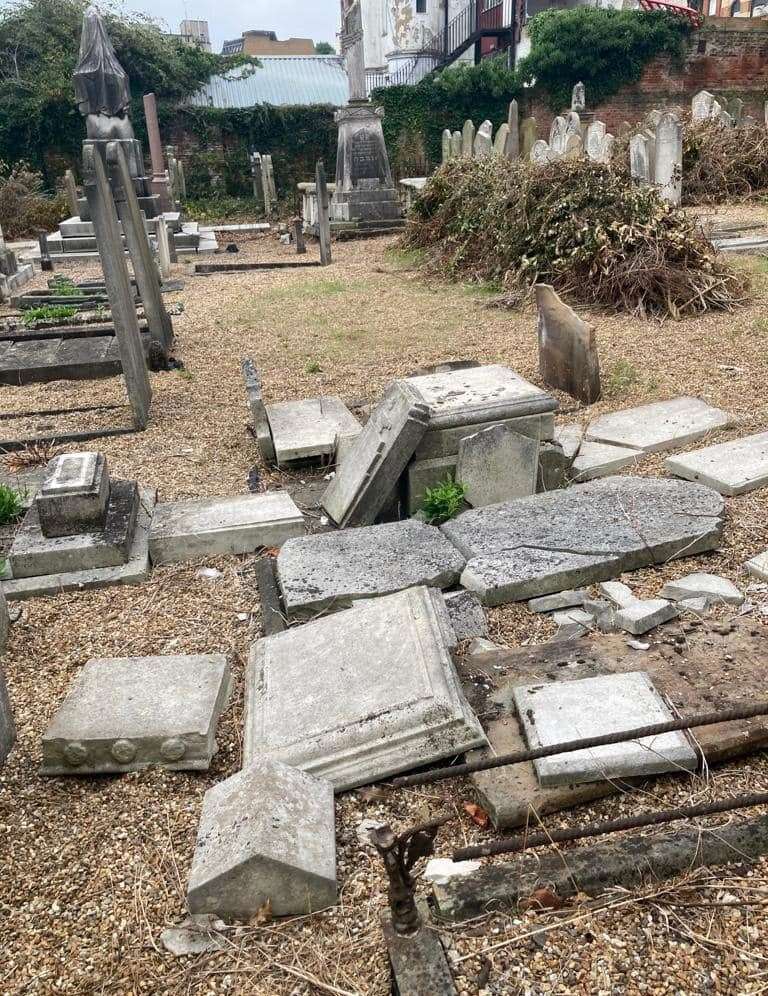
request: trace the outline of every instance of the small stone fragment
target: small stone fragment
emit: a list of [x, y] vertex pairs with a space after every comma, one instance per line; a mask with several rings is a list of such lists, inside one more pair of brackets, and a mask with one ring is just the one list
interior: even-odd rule
[[229, 945], [228, 941], [220, 934], [227, 929], [226, 924], [216, 916], [206, 914], [190, 915], [177, 927], [168, 928], [162, 932], [160, 939], [164, 947], [176, 957], [181, 957], [226, 949]]
[[740, 605], [744, 602], [744, 595], [731, 581], [716, 575], [704, 573], [694, 573], [678, 580], [666, 584], [660, 593], [660, 597], [676, 601], [692, 598], [703, 597], [707, 598], [711, 604], [722, 603]]
[[595, 624], [600, 631], [605, 633], [609, 633], [615, 631], [615, 614], [616, 610], [615, 605], [606, 600], [600, 599], [587, 599], [584, 603], [584, 609], [593, 619]]
[[617, 612], [615, 617], [616, 625], [627, 632], [636, 635], [641, 635], [662, 624], [676, 617], [679, 613], [678, 607], [671, 602], [661, 599], [639, 600]]
[[698, 614], [704, 613], [710, 606], [710, 600], [706, 597], [698, 597], [680, 600], [677, 604], [682, 611], [686, 611]]
[[562, 592], [533, 599], [528, 602], [528, 607], [532, 612], [545, 613], [579, 606], [583, 606], [585, 600], [589, 594], [584, 590], [568, 590]]
[[745, 566], [748, 572], [753, 576], [768, 582], [768, 550], [748, 561]]
[[452, 626], [459, 641], [479, 637], [484, 638], [488, 636], [488, 624], [485, 612], [479, 599], [475, 593], [464, 590], [448, 593], [444, 596]]
[[620, 582], [612, 581], [600, 583], [598, 587], [601, 594], [611, 601], [620, 608], [624, 608], [639, 600], [627, 585]]

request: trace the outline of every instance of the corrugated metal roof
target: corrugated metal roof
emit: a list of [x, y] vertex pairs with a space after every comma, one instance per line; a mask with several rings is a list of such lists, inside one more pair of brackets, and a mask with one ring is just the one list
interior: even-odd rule
[[214, 76], [205, 87], [191, 98], [191, 103], [196, 106], [224, 109], [251, 107], [258, 104], [268, 104], [277, 106], [322, 104], [339, 107], [347, 104], [349, 99], [349, 82], [341, 57], [335, 56], [259, 56], [260, 67], [253, 70], [243, 67], [236, 69], [226, 77]]

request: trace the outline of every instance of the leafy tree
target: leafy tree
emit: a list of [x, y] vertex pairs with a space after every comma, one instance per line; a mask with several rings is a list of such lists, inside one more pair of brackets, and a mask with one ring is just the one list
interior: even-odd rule
[[[76, 106], [72, 76], [77, 61], [82, 18], [89, 0], [16, 0], [0, 13], [0, 159], [9, 162], [25, 159], [42, 169], [48, 180], [62, 169], [52, 166], [56, 154], [69, 161], [78, 161], [86, 128]], [[139, 135], [144, 127], [141, 97], [152, 90], [157, 94], [162, 114], [196, 91], [212, 74], [224, 72], [242, 61], [208, 53], [164, 33], [150, 18], [138, 15], [127, 17], [107, 10], [105, 18], [117, 55], [129, 76], [134, 105], [132, 119]]]
[[329, 42], [322, 41], [315, 44], [315, 53], [319, 55], [336, 55], [336, 50]]

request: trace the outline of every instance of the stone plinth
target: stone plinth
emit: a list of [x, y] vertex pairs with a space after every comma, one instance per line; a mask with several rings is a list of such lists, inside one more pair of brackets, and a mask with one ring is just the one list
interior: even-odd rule
[[59, 456], [50, 462], [36, 502], [41, 529], [46, 537], [62, 537], [104, 528], [110, 485], [106, 459], [103, 454], [95, 452], [82, 452]]

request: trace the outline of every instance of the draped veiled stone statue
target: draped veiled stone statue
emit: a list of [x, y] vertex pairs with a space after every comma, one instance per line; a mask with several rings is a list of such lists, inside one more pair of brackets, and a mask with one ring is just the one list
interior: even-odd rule
[[97, 140], [136, 139], [128, 114], [130, 103], [130, 93], [128, 77], [118, 60], [98, 10], [94, 7], [89, 7], [84, 16], [78, 63], [74, 73], [74, 82], [79, 110], [86, 120], [88, 138]]

